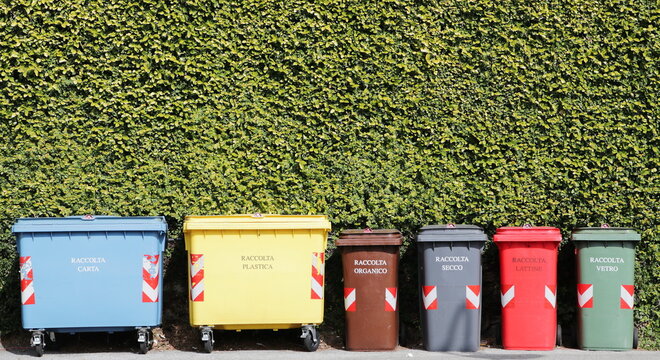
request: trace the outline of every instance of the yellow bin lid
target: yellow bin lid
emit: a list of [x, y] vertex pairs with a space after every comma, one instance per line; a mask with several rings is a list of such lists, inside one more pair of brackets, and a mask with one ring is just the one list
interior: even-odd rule
[[324, 230], [329, 231], [332, 227], [326, 215], [289, 215], [261, 214], [257, 213], [255, 214], [208, 216], [186, 216], [184, 223], [184, 232], [199, 230], [284, 230], [301, 229]]

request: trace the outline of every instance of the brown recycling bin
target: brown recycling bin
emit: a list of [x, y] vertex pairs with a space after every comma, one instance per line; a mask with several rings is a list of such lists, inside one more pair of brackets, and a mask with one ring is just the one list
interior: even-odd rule
[[336, 244], [341, 250], [343, 266], [344, 288], [344, 302], [346, 314], [346, 349], [351, 350], [365, 351], [386, 350], [392, 350], [398, 345], [398, 277], [399, 247], [402, 243], [402, 234], [397, 230], [367, 230], [347, 230], [342, 232]]

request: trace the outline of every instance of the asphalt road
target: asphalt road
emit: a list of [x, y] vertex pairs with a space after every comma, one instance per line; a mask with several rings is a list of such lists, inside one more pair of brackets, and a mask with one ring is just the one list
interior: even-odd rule
[[[137, 359], [141, 360], [204, 359], [209, 360], [214, 359], [229, 360], [248, 359], [271, 360], [300, 360], [304, 359], [335, 360], [349, 359], [366, 360], [431, 359], [493, 359], [497, 360], [512, 359], [568, 359], [572, 360], [583, 359], [597, 360], [640, 359], [660, 359], [660, 351], [645, 351], [639, 350], [623, 352], [595, 351], [587, 351], [561, 348], [550, 351], [517, 351], [497, 349], [485, 349], [475, 353], [447, 353], [429, 352], [421, 350], [402, 349], [390, 352], [353, 352], [341, 350], [322, 350], [312, 353], [302, 351], [280, 350], [259, 350], [217, 351], [207, 354], [174, 350], [168, 351], [150, 351], [146, 356], [128, 352], [102, 352], [84, 353], [48, 352], [44, 355], [43, 359], [77, 359], [122, 360]], [[29, 349], [0, 350], [0, 360], [34, 358], [34, 353]]]

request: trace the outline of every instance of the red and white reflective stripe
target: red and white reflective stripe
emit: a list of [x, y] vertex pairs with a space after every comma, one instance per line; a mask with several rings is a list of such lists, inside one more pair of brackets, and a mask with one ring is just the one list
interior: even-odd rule
[[633, 309], [634, 305], [634, 285], [621, 285], [620, 306], [621, 309]]
[[356, 289], [354, 288], [344, 288], [344, 301], [345, 311], [349, 312], [353, 312], [356, 311]]
[[593, 295], [594, 297], [593, 288], [593, 284], [577, 284], [578, 308], [593, 308]]
[[143, 278], [142, 287], [142, 302], [158, 302], [159, 288], [159, 255], [143, 255], [143, 261], [142, 274]]
[[191, 297], [192, 301], [197, 302], [204, 301], [204, 254], [190, 254], [190, 262], [191, 266], [190, 270], [191, 278]]
[[311, 282], [311, 299], [323, 299], [324, 289], [324, 252], [313, 252], [312, 255]]
[[552, 308], [556, 308], [556, 285], [546, 285], [545, 288], [545, 299], [547, 300], [546, 305]]
[[33, 272], [31, 259], [30, 255], [25, 257], [20, 257], [19, 261], [20, 269], [20, 274], [21, 296], [22, 305], [30, 305], [35, 304], [35, 295], [33, 283]]
[[385, 311], [389, 312], [393, 312], [396, 311], [397, 305], [397, 289], [396, 287], [392, 287], [390, 288], [385, 288]]
[[434, 310], [438, 308], [437, 293], [437, 286], [423, 286], [422, 291], [424, 308], [427, 310]]
[[513, 285], [502, 285], [501, 288], [501, 300], [502, 308], [511, 307], [513, 307], [514, 303], [513, 301], [515, 297], [515, 286]]
[[480, 285], [466, 285], [466, 309], [480, 309]]

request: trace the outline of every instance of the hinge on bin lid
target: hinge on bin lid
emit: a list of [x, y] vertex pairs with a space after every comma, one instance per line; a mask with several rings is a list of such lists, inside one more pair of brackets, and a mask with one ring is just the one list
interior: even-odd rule
[[252, 214], [252, 217], [255, 218], [263, 218], [264, 216], [264, 215], [258, 212], [254, 212], [256, 213]]
[[523, 228], [526, 229], [531, 229], [532, 227], [532, 225], [528, 223], [527, 223], [523, 225]]
[[82, 216], [82, 220], [94, 220], [95, 218], [94, 216], [90, 214], [85, 214], [87, 215]]
[[366, 227], [363, 231], [365, 233], [372, 233], [373, 231], [370, 227]]
[[610, 227], [609, 224], [605, 223], [604, 223], [599, 227], [604, 228], [608, 228]]

